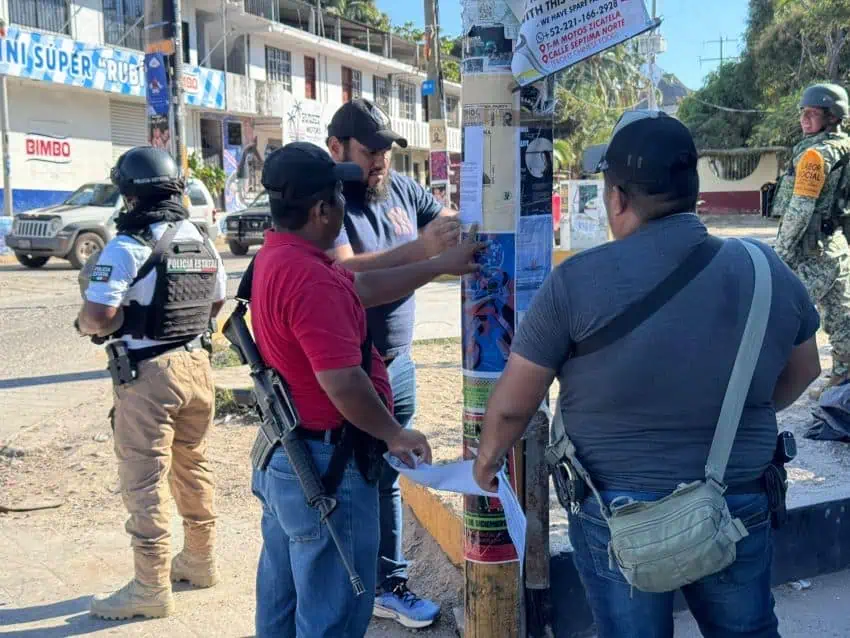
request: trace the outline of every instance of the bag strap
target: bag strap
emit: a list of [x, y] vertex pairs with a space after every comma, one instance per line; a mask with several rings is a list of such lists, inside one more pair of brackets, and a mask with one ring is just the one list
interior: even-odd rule
[[148, 275], [162, 260], [163, 255], [175, 237], [179, 227], [175, 224], [169, 224], [166, 230], [154, 246], [150, 255], [140, 268], [130, 285], [131, 287]]
[[709, 235], [693, 249], [674, 271], [663, 280], [644, 297], [631, 304], [610, 322], [581, 341], [574, 343], [570, 358], [581, 357], [605, 348], [633, 331], [653, 315], [700, 274], [714, 258], [724, 243], [722, 239]]
[[757, 246], [749, 242], [738, 240], [744, 245], [751, 259], [755, 273], [753, 296], [747, 320], [730, 377], [705, 469], [707, 479], [722, 485], [726, 469], [738, 428], [745, 401], [748, 395], [756, 365], [760, 355], [771, 307], [772, 297], [772, 282], [769, 262], [763, 251]]
[[[674, 271], [643, 298], [629, 306], [611, 322], [583, 340], [573, 345], [571, 358], [583, 356], [599, 350], [624, 337], [648, 319], [694, 279], [714, 258], [724, 243], [721, 239], [709, 235], [693, 249]], [[575, 463], [567, 454], [572, 445], [567, 436], [561, 416], [559, 395], [553, 418], [551, 431], [552, 443], [546, 451], [547, 460], [552, 467], [556, 466], [565, 456]]]

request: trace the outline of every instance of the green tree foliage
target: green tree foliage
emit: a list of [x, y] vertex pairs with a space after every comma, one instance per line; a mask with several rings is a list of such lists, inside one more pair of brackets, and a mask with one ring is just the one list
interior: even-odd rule
[[[459, 61], [449, 57], [460, 58], [462, 54], [462, 41], [461, 37], [441, 36], [440, 41], [441, 64], [443, 76], [446, 81], [460, 82], [461, 77]], [[425, 36], [424, 29], [416, 27], [412, 20], [392, 28], [394, 34], [411, 42], [418, 43], [424, 42]]]
[[603, 142], [608, 139], [617, 120], [624, 111], [636, 105], [646, 94], [649, 82], [640, 72], [640, 67], [644, 60], [634, 50], [633, 46], [627, 43], [593, 56], [567, 69], [558, 75], [556, 81], [557, 110], [555, 117], [556, 136], [560, 139], [555, 143], [555, 156], [560, 169], [575, 177], [580, 173], [581, 154], [587, 146]]
[[222, 168], [205, 164], [197, 154], [193, 152], [188, 158], [188, 165], [191, 176], [196, 178], [202, 182], [210, 192], [215, 199], [223, 192], [226, 179], [225, 171]]
[[[678, 115], [693, 131], [700, 148], [773, 145], [792, 146], [800, 139], [797, 103], [804, 88], [816, 82], [827, 81], [850, 87], [850, 2], [846, 0], [750, 0], [744, 50], [739, 61], [727, 64], [709, 77], [704, 87], [684, 100]], [[760, 113], [731, 113], [707, 106], [705, 102], [734, 109], [764, 111]]]
[[373, 0], [329, 0], [325, 6], [327, 12], [341, 17], [367, 25], [383, 31], [391, 31], [391, 24], [389, 16], [379, 10]]

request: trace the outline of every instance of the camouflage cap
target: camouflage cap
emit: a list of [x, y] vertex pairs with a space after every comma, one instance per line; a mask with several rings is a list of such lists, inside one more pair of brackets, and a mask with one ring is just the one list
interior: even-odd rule
[[842, 120], [846, 119], [850, 113], [850, 102], [847, 91], [842, 87], [836, 84], [823, 83], [810, 86], [804, 92], [800, 101], [799, 108], [816, 107], [825, 109], [830, 113]]

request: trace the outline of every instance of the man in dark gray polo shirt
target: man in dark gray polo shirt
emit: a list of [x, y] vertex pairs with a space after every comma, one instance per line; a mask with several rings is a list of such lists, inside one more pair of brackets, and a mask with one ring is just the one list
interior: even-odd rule
[[[705, 269], [654, 314], [613, 344], [579, 358], [571, 358], [572, 347], [597, 331], [656, 287], [709, 235], [694, 210], [699, 190], [696, 150], [689, 131], [680, 122], [661, 113], [627, 113], [588, 172], [604, 172], [604, 202], [615, 241], [566, 259], [547, 279], [519, 327], [507, 366], [489, 401], [474, 472], [478, 484], [490, 489], [505, 453], [518, 440], [557, 374], [562, 389], [558, 408], [568, 434], [607, 506], [617, 496], [652, 502], [670, 494], [680, 484], [704, 479], [708, 452], [753, 295], [754, 270], [745, 246], [728, 240]], [[767, 245], [757, 244], [769, 260], [773, 282], [773, 298], [767, 330], [725, 476], [729, 488], [726, 497], [733, 518], [740, 518], [750, 533], [737, 544], [737, 560], [725, 569], [683, 588], [684, 595], [705, 636], [779, 636], [770, 587], [771, 531], [767, 497], [760, 479], [771, 461], [777, 438], [776, 412], [792, 404], [820, 372], [815, 336], [820, 318], [802, 284]], [[590, 496], [569, 517], [574, 556], [601, 638], [673, 635], [673, 593], [649, 593], [631, 588], [617, 567], [608, 562], [609, 531], [596, 500]]]
[[[344, 193], [346, 204], [344, 225], [333, 255], [339, 263], [357, 272], [394, 267], [430, 258], [458, 242], [460, 229], [455, 212], [446, 208], [414, 180], [389, 169], [393, 143], [406, 148], [407, 140], [391, 130], [389, 117], [368, 100], [356, 99], [342, 106], [335, 114], [328, 128], [328, 147], [335, 160], [358, 163], [367, 177], [364, 183], [346, 183]], [[432, 624], [440, 611], [439, 605], [414, 595], [407, 587], [407, 565], [402, 548], [402, 506], [397, 472], [388, 465], [379, 483], [381, 528], [375, 616], [395, 619], [406, 627], [419, 628]], [[367, 310], [368, 326], [376, 347], [386, 362], [394, 396], [394, 416], [403, 427], [411, 427], [415, 409], [415, 365], [411, 357], [415, 313], [414, 296], [410, 295], [396, 302]]]

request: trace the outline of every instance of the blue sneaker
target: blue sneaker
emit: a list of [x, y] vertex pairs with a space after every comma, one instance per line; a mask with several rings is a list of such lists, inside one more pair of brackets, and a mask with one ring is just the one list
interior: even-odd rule
[[385, 618], [394, 620], [408, 628], [422, 628], [430, 626], [436, 619], [440, 612], [440, 606], [432, 601], [418, 597], [407, 588], [407, 583], [403, 580], [397, 579], [391, 582], [391, 588], [376, 596], [373, 612], [373, 616], [380, 618]]

